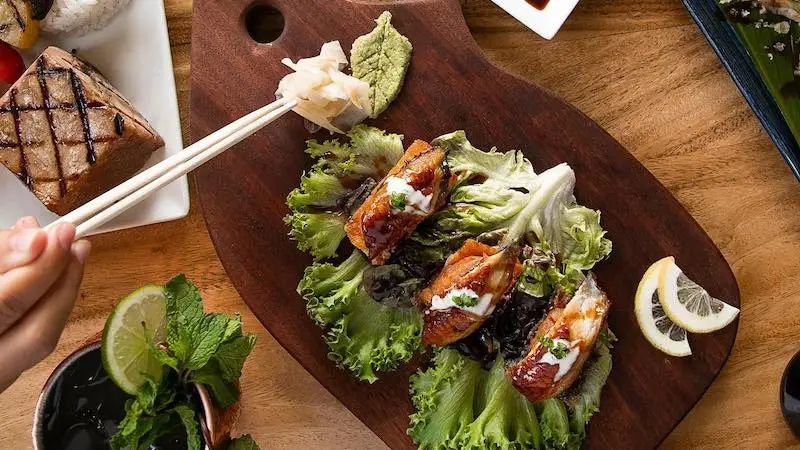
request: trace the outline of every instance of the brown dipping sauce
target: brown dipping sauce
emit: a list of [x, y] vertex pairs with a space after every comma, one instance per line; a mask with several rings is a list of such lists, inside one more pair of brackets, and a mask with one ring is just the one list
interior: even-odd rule
[[527, 0], [527, 2], [536, 8], [540, 10], [542, 10], [546, 7], [549, 2], [549, 0]]

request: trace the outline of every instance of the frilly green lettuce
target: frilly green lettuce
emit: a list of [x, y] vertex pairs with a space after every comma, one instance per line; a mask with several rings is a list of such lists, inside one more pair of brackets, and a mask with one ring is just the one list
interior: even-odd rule
[[349, 130], [347, 142], [336, 140], [320, 142], [314, 140], [308, 141], [306, 151], [315, 161], [313, 168], [301, 177], [300, 186], [289, 193], [287, 200], [291, 213], [284, 220], [290, 226], [289, 236], [298, 242], [299, 249], [308, 252], [318, 260], [335, 256], [337, 248], [345, 235], [344, 228], [347, 216], [342, 210], [344, 202], [362, 182], [368, 178], [380, 181], [404, 154], [401, 135], [387, 133], [372, 127], [358, 125]]
[[541, 242], [546, 242], [554, 252], [560, 256], [563, 264], [577, 270], [587, 270], [592, 268], [597, 262], [610, 254], [612, 246], [611, 241], [604, 237], [606, 233], [600, 224], [600, 212], [573, 203], [559, 206], [551, 215], [539, 218], [533, 222], [532, 229]]
[[489, 371], [482, 369], [479, 363], [463, 356], [457, 350], [447, 349], [437, 351], [431, 367], [412, 376], [410, 390], [415, 412], [411, 415], [408, 433], [421, 449], [579, 449], [585, 437], [585, 428], [594, 413], [599, 410], [600, 394], [611, 370], [610, 344], [614, 338], [610, 331], [604, 330], [579, 380], [559, 398], [552, 398], [535, 405], [515, 390], [505, 376], [503, 358], [497, 358]]
[[498, 358], [489, 371], [482, 369], [478, 363], [464, 357], [454, 349], [444, 349], [437, 353], [432, 367], [413, 375], [411, 381], [412, 402], [416, 410], [410, 417], [410, 427], [408, 432], [421, 449], [523, 449], [540, 447], [540, 434], [534, 406], [513, 388], [505, 376], [502, 359]]
[[344, 226], [347, 218], [344, 214], [321, 212], [323, 213], [312, 213], [298, 212], [285, 217], [284, 221], [290, 226], [290, 237], [298, 242], [298, 248], [303, 251], [307, 251], [316, 259], [322, 259], [334, 256], [341, 241], [345, 236]]
[[300, 187], [292, 190], [287, 198], [287, 205], [294, 211], [308, 210], [310, 208], [324, 209], [336, 207], [342, 199], [346, 197], [350, 190], [343, 185], [339, 177], [319, 170], [313, 169], [301, 176]]
[[597, 343], [593, 354], [585, 365], [580, 378], [562, 397], [570, 413], [570, 420], [571, 442], [575, 443], [575, 447], [579, 447], [586, 435], [586, 427], [593, 415], [599, 411], [601, 392], [610, 374], [612, 367], [612, 360], [610, 351], [616, 338], [612, 331], [607, 328], [602, 331]]
[[458, 183], [450, 196], [450, 204], [434, 217], [435, 226], [442, 230], [466, 230], [475, 235], [498, 230], [507, 230], [509, 242], [525, 235], [530, 245], [547, 245], [563, 263], [562, 273], [589, 269], [611, 252], [611, 244], [600, 224], [600, 213], [576, 204], [573, 193], [575, 177], [568, 165], [560, 164], [537, 175], [528, 160], [518, 151], [498, 152], [494, 149], [485, 152], [473, 147], [462, 130], [438, 138], [433, 142], [448, 150], [448, 163], [452, 172], [458, 176]]
[[528, 185], [537, 177], [530, 162], [526, 159], [521, 151], [515, 150], [504, 152], [499, 152], [494, 148], [487, 152], [477, 149], [467, 139], [464, 131], [459, 130], [455, 132], [441, 136], [433, 141], [433, 145], [437, 145], [448, 151], [448, 163], [452, 172], [457, 173], [462, 180], [478, 175], [491, 179], [508, 187], [524, 187]]
[[329, 357], [339, 365], [351, 371], [358, 379], [373, 382], [378, 378], [376, 372], [392, 370], [410, 359], [421, 345], [422, 318], [416, 307], [407, 308], [386, 306], [375, 301], [366, 294], [361, 286], [363, 272], [370, 264], [359, 251], [354, 251], [352, 255], [338, 266], [328, 263], [315, 263], [307, 269], [297, 289], [307, 303], [307, 310], [311, 319], [326, 330], [325, 340], [330, 349]]

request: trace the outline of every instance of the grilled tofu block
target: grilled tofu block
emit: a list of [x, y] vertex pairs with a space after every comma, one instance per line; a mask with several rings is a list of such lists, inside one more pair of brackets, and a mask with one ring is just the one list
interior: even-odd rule
[[427, 344], [441, 347], [459, 340], [473, 333], [488, 319], [497, 305], [514, 285], [523, 269], [518, 259], [520, 252], [519, 248], [509, 248], [501, 250], [470, 239], [457, 251], [448, 258], [443, 269], [418, 296], [418, 303], [424, 310], [423, 341]]
[[39, 22], [34, 18], [35, 12], [32, 4], [30, 0], [0, 0], [0, 40], [18, 48], [28, 48], [35, 44], [38, 39], [39, 33]]
[[58, 48], [49, 47], [28, 69], [0, 100], [0, 162], [20, 178], [48, 209], [59, 215], [63, 215], [87, 202], [132, 176], [142, 167], [153, 152], [164, 145], [163, 140], [151, 126], [96, 69]]
[[371, 193], [346, 224], [345, 229], [352, 244], [365, 253], [374, 265], [384, 264], [400, 241], [412, 233], [419, 224], [444, 205], [449, 191], [450, 175], [445, 160], [446, 154], [444, 150], [417, 139], [407, 150], [403, 156]]

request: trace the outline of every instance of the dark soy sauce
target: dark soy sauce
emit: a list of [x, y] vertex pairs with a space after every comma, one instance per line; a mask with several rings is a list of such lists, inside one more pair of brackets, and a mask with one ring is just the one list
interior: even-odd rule
[[[55, 382], [46, 401], [41, 422], [44, 450], [110, 450], [108, 441], [116, 432], [120, 421], [125, 417], [124, 403], [131, 397], [114, 384], [103, 368], [100, 349], [96, 348], [83, 354], [69, 365]], [[158, 440], [151, 450], [187, 448], [185, 432], [181, 429], [177, 429]]]
[[786, 422], [796, 437], [800, 437], [800, 351], [791, 359], [784, 372], [781, 383], [780, 401], [782, 413]]
[[549, 0], [527, 0], [529, 4], [540, 10], [542, 10], [546, 7], [549, 2]]

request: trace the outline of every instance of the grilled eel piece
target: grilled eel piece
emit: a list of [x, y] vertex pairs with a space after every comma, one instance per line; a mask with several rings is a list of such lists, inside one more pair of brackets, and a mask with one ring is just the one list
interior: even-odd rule
[[419, 305], [424, 309], [423, 341], [427, 344], [441, 347], [461, 339], [473, 333], [488, 319], [497, 305], [514, 285], [522, 270], [518, 258], [520, 250], [517, 246], [501, 250], [470, 239], [458, 250], [448, 258], [443, 269], [418, 296]]
[[513, 386], [533, 403], [537, 403], [557, 395], [570, 387], [580, 374], [584, 364], [591, 354], [601, 330], [605, 325], [610, 302], [606, 295], [598, 286], [593, 276], [589, 274], [570, 300], [564, 295], [557, 294], [552, 307], [538, 326], [529, 343], [529, 352], [524, 357], [508, 366], [505, 371]]
[[345, 230], [352, 244], [367, 255], [372, 264], [379, 265], [384, 264], [400, 241], [411, 234], [420, 223], [445, 204], [450, 187], [451, 177], [445, 161], [446, 153], [442, 148], [432, 146], [426, 142], [417, 139], [407, 150], [402, 157], [355, 212], [345, 226]]

